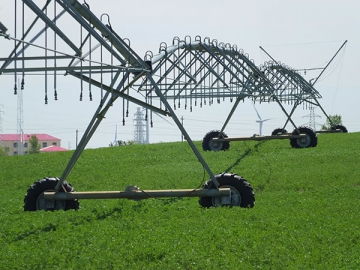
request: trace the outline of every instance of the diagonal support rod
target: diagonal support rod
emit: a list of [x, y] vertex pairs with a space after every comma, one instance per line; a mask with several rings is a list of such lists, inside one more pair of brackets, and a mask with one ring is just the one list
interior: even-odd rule
[[213, 182], [216, 187], [219, 187], [219, 183], [208, 165], [193, 142], [183, 126], [170, 105], [167, 100], [161, 92], [161, 91], [152, 77], [148, 72], [147, 74], [147, 79], [152, 83], [156, 93], [158, 95], [165, 106], [170, 113], [174, 121], [182, 133], [184, 137], [193, 151], [197, 158], [209, 175]]
[[47, 26], [49, 26], [52, 30], [56, 32], [58, 36], [62, 38], [75, 52], [77, 56], [81, 56], [82, 52], [77, 47], [53, 22], [53, 21], [48, 18], [38, 7], [37, 5], [32, 2], [34, 1], [28, 0], [23, 0], [24, 3], [38, 16], [45, 22]]
[[[67, 177], [80, 156], [92, 136], [103, 119], [107, 111], [113, 103], [114, 101], [111, 97], [105, 107], [104, 105], [106, 100], [107, 100], [111, 93], [107, 92], [102, 99], [99, 105], [82, 138], [74, 153], [68, 163], [57, 184], [55, 188], [56, 191], [59, 191], [63, 183]], [[111, 86], [113, 86], [120, 75], [120, 71], [118, 71], [113, 78]]]

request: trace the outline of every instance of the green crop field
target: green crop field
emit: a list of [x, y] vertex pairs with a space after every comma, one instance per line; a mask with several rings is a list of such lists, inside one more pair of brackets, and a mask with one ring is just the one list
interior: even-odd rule
[[[360, 133], [342, 134], [320, 134], [317, 148], [293, 149], [287, 140], [232, 142], [229, 151], [213, 152], [201, 152], [215, 174], [226, 171], [239, 174], [249, 181], [255, 192], [256, 203], [254, 208], [225, 207], [203, 208], [198, 205], [198, 198], [131, 200], [80, 200], [80, 210], [23, 212], [23, 201], [26, 191], [32, 183], [44, 177], [59, 177], [73, 152], [50, 153], [0, 158], [0, 225], [0, 269], [360, 269]], [[209, 178], [186, 142], [126, 146], [85, 150], [74, 167], [67, 180], [78, 191], [123, 190], [129, 185], [136, 185], [143, 189], [183, 189], [200, 187]], [[194, 143], [201, 149], [201, 142]]]

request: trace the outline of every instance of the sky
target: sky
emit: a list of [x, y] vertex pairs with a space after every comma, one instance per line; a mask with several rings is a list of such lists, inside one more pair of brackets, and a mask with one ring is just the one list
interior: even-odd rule
[[[343, 123], [350, 132], [360, 132], [360, 84], [359, 80], [360, 46], [360, 2], [356, 0], [304, 0], [300, 1], [286, 0], [223, 1], [201, 0], [168, 1], [162, 0], [147, 1], [87, 0], [91, 10], [100, 17], [104, 12], [109, 15], [112, 27], [121, 37], [130, 39], [132, 49], [142, 57], [147, 51], [158, 52], [160, 43], [165, 42], [171, 46], [174, 36], [181, 38], [200, 36], [236, 45], [250, 55], [258, 66], [270, 59], [258, 46], [263, 47], [273, 58], [299, 70], [324, 67], [347, 39], [347, 44], [333, 61], [315, 86], [322, 96], [319, 101], [327, 114], [332, 115], [337, 114], [342, 116]], [[26, 77], [23, 95], [23, 133], [46, 133], [61, 139], [61, 147], [74, 149], [98, 106], [101, 94], [97, 89], [92, 89], [93, 101], [84, 93], [83, 101], [79, 101], [80, 87], [79, 82], [66, 76], [59, 76], [57, 84], [58, 100], [54, 101], [50, 92], [48, 105], [44, 105], [44, 76]], [[122, 123], [123, 102], [115, 102], [86, 148], [108, 147], [115, 139], [126, 141], [134, 140], [134, 116], [139, 106], [130, 104], [128, 117], [124, 127]], [[206, 133], [212, 130], [221, 128], [229, 112], [229, 101], [214, 105], [194, 108], [193, 113], [183, 109], [176, 110], [177, 117], [182, 118], [185, 129], [193, 140], [202, 140]], [[13, 94], [14, 76], [2, 74], [0, 78], [0, 93], [1, 129], [2, 133], [17, 133], [17, 112], [18, 96]], [[237, 109], [225, 132], [229, 137], [248, 136], [259, 133], [258, 117], [250, 100], [245, 100]], [[149, 129], [150, 143], [181, 141], [181, 132], [170, 117], [164, 119], [154, 115], [154, 127]], [[262, 118], [270, 118], [263, 124], [262, 135], [270, 135], [275, 128], [282, 127], [286, 118], [276, 103], [254, 104]], [[0, 9], [0, 20], [8, 29], [8, 34], [14, 36], [14, 6], [1, 4]], [[293, 119], [298, 125], [308, 124], [310, 110], [300, 108], [296, 112]], [[14, 43], [0, 36], [0, 58], [6, 58], [13, 48]], [[315, 108], [317, 130], [326, 120], [321, 110]], [[300, 73], [308, 80], [318, 77], [320, 69]], [[66, 31], [79, 31], [79, 26], [68, 23]], [[31, 22], [31, 11], [27, 13], [27, 22]], [[41, 6], [46, 2], [37, 0]]]

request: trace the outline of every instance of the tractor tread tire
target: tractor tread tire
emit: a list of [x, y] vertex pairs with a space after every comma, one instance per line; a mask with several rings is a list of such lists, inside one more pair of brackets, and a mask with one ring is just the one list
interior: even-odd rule
[[346, 127], [342, 125], [335, 125], [333, 128], [332, 126], [330, 130], [334, 130], [338, 129], [341, 130], [342, 133], [348, 133], [348, 131]]
[[[33, 211], [40, 210], [37, 207], [37, 200], [40, 195], [44, 192], [48, 190], [55, 190], [56, 185], [59, 180], [58, 178], [44, 178], [35, 182], [30, 186], [25, 195], [24, 202], [24, 211]], [[76, 199], [72, 200], [65, 200], [65, 209], [63, 210], [68, 210], [72, 209], [76, 210], [79, 209], [79, 201]], [[62, 188], [58, 192], [75, 192], [74, 188], [68, 183], [64, 180]]]
[[[202, 147], [204, 151], [213, 151], [228, 150], [230, 146], [230, 142], [222, 142], [219, 148], [220, 149], [214, 149], [212, 146], [212, 140], [213, 138], [217, 138], [219, 136], [220, 132], [219, 130], [212, 130], [205, 135], [202, 142]], [[228, 136], [223, 132], [222, 131], [222, 136], [223, 138], [227, 138]]]
[[[296, 138], [290, 139], [290, 145], [294, 148], [301, 148], [316, 147], [318, 142], [318, 138], [316, 134], [312, 128], [306, 126], [302, 126], [298, 128], [298, 129], [300, 133], [307, 134], [310, 141], [308, 145], [301, 145], [299, 141], [300, 139], [294, 139]], [[299, 132], [295, 129], [292, 133], [293, 135], [297, 135], [298, 133]]]
[[[223, 186], [231, 186], [239, 192], [241, 196], [241, 202], [240, 207], [246, 208], [250, 208], [254, 207], [255, 203], [255, 196], [252, 188], [248, 182], [242, 177], [236, 174], [230, 173], [224, 173], [215, 175], [215, 177], [219, 183], [219, 189]], [[208, 208], [213, 206], [212, 197], [199, 197], [199, 204], [204, 207]], [[216, 188], [211, 179], [204, 183], [203, 189], [207, 189]]]
[[271, 134], [273, 136], [279, 135], [279, 133], [282, 134], [286, 134], [287, 132], [287, 130], [282, 128], [277, 128], [273, 130]]

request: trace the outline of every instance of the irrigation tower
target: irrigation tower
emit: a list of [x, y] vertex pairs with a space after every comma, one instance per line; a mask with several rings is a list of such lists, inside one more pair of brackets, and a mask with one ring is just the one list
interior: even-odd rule
[[[0, 21], [0, 35], [6, 39], [0, 42], [14, 41], [14, 47], [7, 55], [0, 57], [0, 74], [14, 75], [16, 80], [16, 74], [31, 74], [42, 75], [45, 81], [44, 97], [46, 105], [48, 93], [47, 88], [49, 76], [54, 76], [54, 96], [56, 101], [56, 77], [66, 75], [80, 80], [79, 90], [80, 100], [83, 95], [82, 83], [89, 84], [89, 95], [91, 100], [91, 86], [101, 91], [101, 100], [81, 140], [60, 177], [44, 178], [34, 183], [25, 196], [24, 207], [25, 211], [64, 209], [79, 209], [78, 199], [124, 198], [137, 199], [160, 197], [200, 197], [199, 204], [204, 207], [223, 205], [247, 207], [253, 207], [255, 202], [253, 190], [247, 181], [236, 174], [223, 172], [217, 174], [212, 170], [202, 154], [187, 132], [175, 110], [182, 108], [192, 110], [196, 106], [210, 105], [228, 100], [231, 104], [224, 122], [218, 130], [208, 132], [203, 139], [202, 146], [204, 151], [216, 151], [229, 149], [230, 141], [249, 140], [289, 139], [291, 147], [298, 148], [316, 147], [318, 139], [315, 132], [305, 127], [298, 127], [292, 118], [296, 109], [309, 105], [318, 106], [326, 117], [331, 120], [317, 100], [323, 96], [313, 87], [322, 73], [310, 84], [297, 70], [277, 61], [267, 53], [271, 60], [257, 66], [247, 53], [230, 43], [219, 42], [215, 39], [187, 36], [183, 39], [175, 36], [169, 44], [162, 42], [156, 55], [149, 51], [141, 58], [130, 46], [130, 42], [119, 35], [111, 25], [109, 15], [104, 12], [101, 16], [95, 15], [86, 2], [81, 3], [77, 0], [67, 0], [45, 1], [45, 6], [39, 6], [32, 0], [23, 0], [22, 11], [31, 10], [31, 14], [17, 19], [15, 5], [14, 29], [18, 23], [23, 34], [7, 33], [7, 29]], [[150, 111], [150, 125], [152, 125], [151, 112], [163, 116], [169, 116], [177, 126], [210, 179], [204, 184], [203, 189], [169, 190], [161, 191], [141, 190], [136, 186], [128, 186], [125, 191], [75, 192], [73, 188], [66, 180], [87, 144], [114, 103], [117, 99], [140, 106], [135, 114], [135, 143], [146, 143], [148, 118], [140, 108], [144, 108]], [[234, 137], [227, 137], [225, 131], [239, 104], [247, 99], [254, 103], [275, 102], [286, 117], [284, 125], [270, 136]], [[22, 135], [22, 103], [18, 108], [19, 131]], [[334, 124], [329, 132], [347, 132], [345, 127]], [[284, 131], [288, 123], [293, 129], [292, 134]], [[345, 42], [323, 70], [323, 72], [346, 43]], [[120, 156], [117, 165], [127, 156]], [[292, 105], [287, 109], [284, 104]], [[34, 22], [28, 21], [31, 16]], [[49, 36], [53, 42], [48, 42]]]

